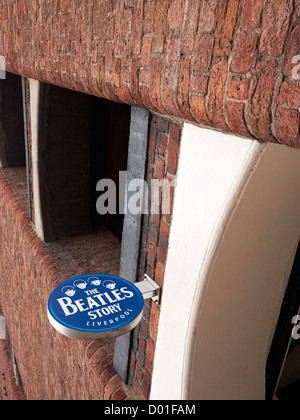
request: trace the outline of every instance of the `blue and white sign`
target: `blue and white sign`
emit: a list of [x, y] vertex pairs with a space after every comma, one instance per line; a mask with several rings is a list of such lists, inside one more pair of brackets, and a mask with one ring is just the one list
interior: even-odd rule
[[135, 285], [124, 279], [109, 275], [96, 274], [76, 277], [66, 281], [53, 290], [48, 301], [48, 317], [52, 326], [61, 333], [69, 337], [84, 340], [94, 340], [104, 338], [114, 338], [124, 334], [133, 329], [141, 321], [144, 303], [143, 295]]

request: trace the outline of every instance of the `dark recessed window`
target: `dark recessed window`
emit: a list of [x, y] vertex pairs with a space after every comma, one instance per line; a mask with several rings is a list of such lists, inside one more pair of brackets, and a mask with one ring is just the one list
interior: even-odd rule
[[272, 399], [286, 401], [293, 400], [300, 401], [300, 267], [300, 245], [299, 245], [291, 275], [281, 310], [279, 319], [267, 363], [267, 373], [266, 377], [267, 381], [267, 399], [272, 400]]
[[42, 85], [40, 97], [39, 126], [39, 146], [38, 167], [40, 190], [40, 199], [45, 241], [52, 241], [70, 236], [74, 236], [90, 232], [94, 228], [101, 225], [105, 225], [121, 240], [123, 217], [118, 214], [111, 214], [101, 215], [97, 213], [96, 204], [99, 194], [96, 190], [97, 183], [104, 178], [108, 178], [115, 182], [118, 191], [119, 172], [127, 170], [127, 163], [131, 106], [115, 103], [78, 92], [51, 85]]
[[[119, 172], [127, 170], [129, 136], [131, 113], [131, 107], [126, 105], [112, 102], [103, 99], [95, 98], [92, 119], [92, 127], [90, 147], [90, 199], [92, 226], [105, 225], [121, 240], [124, 217], [120, 208], [119, 191]], [[96, 190], [97, 182], [102, 179], [109, 179], [115, 182], [116, 188], [116, 214], [110, 214], [102, 215], [97, 212], [96, 203], [100, 193]]]
[[21, 167], [26, 165], [25, 149], [24, 130], [23, 105], [22, 88], [22, 79], [20, 76], [9, 73], [6, 74], [6, 79], [0, 80], [0, 166], [4, 168]]

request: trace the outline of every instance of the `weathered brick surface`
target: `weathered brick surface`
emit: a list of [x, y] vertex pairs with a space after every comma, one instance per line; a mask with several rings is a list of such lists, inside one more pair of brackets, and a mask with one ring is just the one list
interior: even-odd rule
[[[300, 148], [299, 138], [292, 142], [286, 138], [282, 113], [276, 108], [283, 105], [282, 95], [278, 103], [278, 96], [284, 83], [293, 84], [291, 58], [299, 52], [299, 0], [207, 0], [203, 1], [167, 0], [85, 0], [79, 3], [74, 1], [24, 2], [14, 0], [0, 4], [0, 53], [6, 57], [8, 70], [47, 82], [87, 92], [95, 95], [144, 107], [203, 125], [268, 141], [280, 142], [296, 148]], [[228, 91], [229, 81], [234, 76], [246, 75], [252, 88], [249, 97], [232, 95], [232, 90]], [[284, 91], [284, 106], [299, 113], [298, 101], [293, 98], [298, 92], [297, 87]], [[288, 138], [293, 137], [297, 129], [292, 125]], [[276, 71], [266, 69], [268, 62], [272, 62]], [[237, 110], [236, 115], [226, 116], [233, 108]], [[257, 98], [267, 98], [257, 106]], [[230, 104], [233, 99], [237, 105]]]
[[[16, 356], [26, 396], [28, 400], [59, 399], [111, 399], [116, 395], [120, 398], [128, 398], [127, 391], [112, 366], [114, 341], [83, 342], [69, 339], [56, 332], [47, 320], [47, 299], [53, 288], [66, 279], [76, 275], [97, 272], [108, 273], [118, 275], [120, 256], [120, 243], [110, 232], [101, 228], [92, 235], [83, 235], [78, 237], [45, 244], [38, 238], [27, 216], [26, 178], [24, 169], [11, 169], [0, 171], [0, 186], [1, 190], [0, 201], [0, 262], [1, 278], [0, 299], [13, 350]], [[5, 349], [0, 349], [1, 371], [8, 373], [6, 377], [13, 385], [13, 379], [5, 358]], [[23, 396], [16, 394], [18, 390], [11, 388], [8, 399], [19, 399]], [[114, 375], [114, 386], [110, 383]], [[6, 368], [2, 368], [2, 363], [6, 363]]]
[[[27, 216], [27, 196], [25, 168], [0, 170], [0, 244], [0, 269], [2, 274], [0, 285], [0, 299], [15, 353], [17, 357], [25, 392], [28, 399], [118, 399], [133, 398], [148, 399], [151, 387], [151, 381], [160, 308], [156, 304], [148, 302], [145, 307], [142, 321], [136, 332], [136, 344], [133, 348], [131, 357], [130, 392], [123, 384], [113, 368], [114, 341], [78, 342], [62, 336], [53, 329], [47, 319], [46, 304], [51, 290], [65, 279], [82, 274], [100, 272], [115, 275], [119, 274], [120, 252], [120, 242], [104, 227], [97, 228], [93, 233], [64, 239], [45, 244], [37, 236], [32, 225]], [[162, 287], [167, 256], [169, 232], [172, 215], [174, 188], [160, 190], [157, 214], [152, 214], [144, 221], [141, 252], [140, 275], [146, 272]], [[149, 184], [153, 178], [171, 181], [176, 179], [181, 133], [181, 124], [156, 116], [152, 116], [149, 133], [148, 162], [146, 179]], [[21, 398], [17, 391], [11, 391], [8, 399]], [[0, 351], [0, 359], [6, 360]], [[149, 195], [149, 209], [152, 203]], [[7, 367], [4, 372], [10, 372]]]
[[11, 357], [8, 340], [6, 339], [0, 340], [0, 400], [27, 400], [22, 386], [17, 386], [16, 382], [11, 362]]
[[260, 27], [260, 23], [264, 4], [265, 0], [244, 0], [243, 7], [241, 13], [240, 23], [240, 27], [244, 29], [257, 29]]
[[265, 60], [258, 63], [256, 67], [256, 75], [253, 80], [250, 94], [251, 98], [249, 102], [249, 111], [248, 115], [249, 123], [253, 135], [267, 141], [276, 141], [272, 133], [271, 128], [272, 116], [271, 109], [276, 79], [278, 75], [278, 63], [274, 60], [269, 61]]
[[266, 2], [264, 15], [262, 25], [262, 35], [259, 49], [260, 53], [266, 56], [278, 57], [282, 55], [284, 45], [287, 35], [293, 10], [293, 0], [282, 0], [279, 2], [272, 0], [267, 0]]

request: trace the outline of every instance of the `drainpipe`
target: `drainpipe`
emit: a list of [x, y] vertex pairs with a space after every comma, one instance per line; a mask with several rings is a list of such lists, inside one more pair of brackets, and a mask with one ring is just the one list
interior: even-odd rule
[[[148, 135], [149, 111], [136, 107], [132, 107], [131, 113], [131, 117], [127, 173], [127, 184], [134, 179], [144, 179], [145, 175]], [[142, 218], [142, 214], [133, 215], [128, 212], [125, 214], [123, 227], [122, 240], [120, 275], [121, 277], [133, 283], [137, 282], [137, 271], [141, 238]], [[116, 339], [114, 355], [114, 365], [115, 369], [123, 381], [127, 383], [128, 377], [129, 356], [134, 332], [130, 332]], [[128, 204], [129, 196], [128, 191], [125, 195]]]

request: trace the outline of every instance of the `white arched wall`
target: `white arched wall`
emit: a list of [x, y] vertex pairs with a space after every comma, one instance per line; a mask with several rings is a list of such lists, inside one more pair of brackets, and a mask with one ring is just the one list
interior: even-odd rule
[[[174, 399], [265, 399], [265, 365], [300, 234], [300, 151], [273, 144], [264, 144], [185, 124], [182, 139], [178, 175], [165, 276], [152, 383], [151, 399], [169, 400]], [[197, 196], [201, 202], [194, 213], [195, 193], [189, 199], [185, 192], [190, 181], [196, 179]]]

